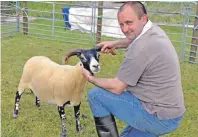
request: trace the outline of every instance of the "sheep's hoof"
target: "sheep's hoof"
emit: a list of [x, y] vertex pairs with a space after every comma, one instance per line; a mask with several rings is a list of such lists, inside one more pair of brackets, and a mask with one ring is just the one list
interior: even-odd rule
[[76, 129], [79, 134], [84, 132], [83, 128], [81, 127], [79, 127]]
[[39, 108], [40, 106], [39, 102], [38, 104], [35, 105]]
[[66, 133], [64, 133], [62, 132], [60, 136], [61, 137], [67, 137]]
[[85, 131], [81, 128], [78, 132], [77, 130], [78, 134], [84, 133], [83, 132]]
[[14, 110], [13, 114], [13, 118], [15, 118], [16, 119], [18, 115], [18, 112]]

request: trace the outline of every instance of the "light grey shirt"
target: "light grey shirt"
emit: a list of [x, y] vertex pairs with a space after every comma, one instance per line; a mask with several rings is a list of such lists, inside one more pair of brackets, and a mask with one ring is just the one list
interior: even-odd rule
[[147, 111], [151, 114], [156, 114], [159, 120], [165, 119], [169, 119], [176, 118], [182, 115], [185, 111], [183, 92], [181, 84], [181, 80], [180, 67], [178, 57], [174, 47], [165, 32], [161, 28], [156, 25], [152, 25], [144, 34], [132, 43], [129, 47], [126, 52], [125, 58], [119, 70], [117, 75], [118, 79], [122, 81], [128, 85], [127, 91], [131, 92], [135, 96], [141, 101]]

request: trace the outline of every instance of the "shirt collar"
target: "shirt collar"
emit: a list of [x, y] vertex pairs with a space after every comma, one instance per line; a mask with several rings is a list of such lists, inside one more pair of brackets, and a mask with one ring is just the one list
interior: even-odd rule
[[138, 39], [151, 28], [152, 24], [152, 23], [149, 19], [143, 28], [142, 32], [140, 34], [132, 43], [133, 43]]

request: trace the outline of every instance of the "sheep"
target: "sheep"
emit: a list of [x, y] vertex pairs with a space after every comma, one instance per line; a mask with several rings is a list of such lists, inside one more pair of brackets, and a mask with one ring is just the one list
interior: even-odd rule
[[74, 106], [74, 111], [76, 122], [76, 129], [79, 133], [82, 129], [80, 123], [80, 105], [83, 98], [83, 93], [85, 86], [87, 82], [86, 78], [82, 74], [82, 66], [86, 69], [93, 75], [100, 71], [99, 59], [99, 55], [100, 47], [95, 47], [88, 50], [79, 49], [75, 49], [67, 53], [63, 58], [63, 63], [66, 63], [69, 57], [76, 55], [81, 61], [74, 66], [68, 65], [60, 65], [54, 62], [48, 58], [43, 56], [35, 56], [29, 59], [25, 64], [23, 69], [23, 73], [19, 83], [15, 98], [15, 104], [13, 113], [13, 117], [16, 118], [19, 112], [19, 103], [21, 96], [25, 89], [29, 88], [36, 96], [36, 101], [35, 103], [37, 107], [40, 107], [40, 100], [45, 101], [50, 103], [54, 103], [57, 105], [59, 114], [61, 119], [62, 125], [61, 137], [67, 137], [66, 126], [66, 118], [64, 110], [64, 106]]

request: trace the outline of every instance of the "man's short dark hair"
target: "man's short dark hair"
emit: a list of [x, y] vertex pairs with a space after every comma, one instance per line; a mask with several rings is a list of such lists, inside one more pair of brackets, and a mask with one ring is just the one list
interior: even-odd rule
[[129, 2], [125, 2], [120, 8], [118, 12], [118, 13], [123, 11], [124, 10], [126, 6], [130, 6], [136, 13], [136, 14], [140, 20], [142, 16], [146, 14], [147, 16], [147, 12], [145, 7], [141, 2], [137, 1], [127, 1]]

